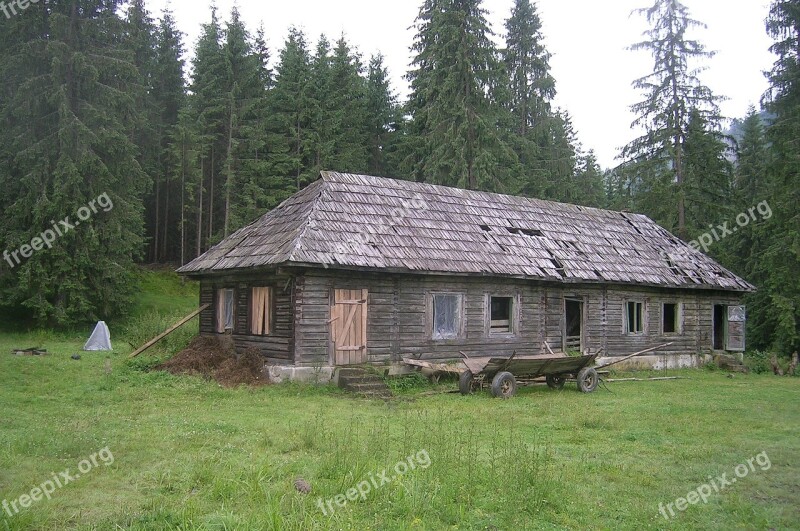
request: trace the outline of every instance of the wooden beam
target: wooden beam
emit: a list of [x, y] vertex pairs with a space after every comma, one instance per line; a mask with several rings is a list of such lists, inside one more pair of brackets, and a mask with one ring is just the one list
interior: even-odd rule
[[639, 355], [666, 347], [671, 346], [674, 342], [671, 342], [643, 350], [624, 357], [601, 366], [595, 367], [597, 369], [604, 368], [627, 360]]
[[134, 351], [129, 357], [129, 359], [137, 356], [151, 347], [165, 337], [169, 335], [205, 310], [211, 306], [210, 304], [205, 304], [193, 312], [182, 319], [164, 332], [155, 337]]

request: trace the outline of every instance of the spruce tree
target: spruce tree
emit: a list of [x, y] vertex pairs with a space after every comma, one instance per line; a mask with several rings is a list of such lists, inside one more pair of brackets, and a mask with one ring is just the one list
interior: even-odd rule
[[342, 36], [337, 42], [331, 60], [330, 80], [331, 84], [328, 96], [333, 124], [331, 158], [329, 162], [330, 168], [353, 173], [363, 173], [367, 171], [369, 154], [368, 149], [368, 116], [367, 83], [363, 75], [363, 67], [360, 56], [353, 52]]
[[768, 202], [774, 215], [764, 226], [764, 233], [770, 244], [762, 257], [768, 267], [769, 277], [764, 284], [770, 295], [768, 310], [776, 327], [772, 345], [787, 355], [800, 348], [800, 286], [797, 281], [800, 276], [800, 215], [796, 206], [800, 203], [800, 151], [797, 146], [797, 140], [800, 136], [800, 48], [797, 43], [800, 32], [800, 2], [796, 0], [775, 0], [771, 6], [767, 23], [767, 32], [775, 41], [770, 50], [778, 57], [768, 76], [772, 88], [768, 96], [767, 109], [776, 116], [767, 131], [767, 137], [772, 146], [773, 156], [769, 165], [771, 196]]
[[270, 149], [271, 176], [290, 176], [294, 182], [294, 189], [298, 190], [316, 178], [310, 170], [313, 165], [315, 153], [312, 149], [310, 136], [311, 108], [313, 104], [311, 82], [312, 78], [311, 61], [306, 38], [302, 31], [292, 28], [281, 51], [276, 69], [275, 85], [269, 96], [270, 119], [267, 124]]
[[425, 0], [417, 19], [417, 33], [412, 49], [416, 54], [413, 60], [413, 69], [408, 75], [412, 91], [408, 107], [414, 123], [409, 133], [415, 137], [408, 145], [414, 157], [412, 169], [415, 179], [472, 189], [505, 190], [507, 182], [507, 169], [513, 165], [515, 157], [496, 128], [500, 106], [488, 96], [496, 85], [500, 70], [498, 52], [491, 39], [492, 35], [481, 0]]
[[388, 70], [384, 65], [384, 59], [382, 55], [378, 54], [372, 56], [369, 63], [366, 88], [367, 122], [367, 141], [368, 155], [367, 172], [372, 175], [399, 177], [401, 173], [395, 156], [400, 132], [402, 118], [397, 96], [391, 87]]
[[638, 10], [652, 27], [644, 33], [645, 40], [631, 46], [631, 50], [644, 50], [652, 55], [654, 62], [653, 72], [634, 81], [633, 87], [643, 92], [644, 99], [630, 108], [638, 116], [631, 126], [644, 128], [644, 134], [631, 142], [621, 151], [626, 164], [635, 166], [631, 171], [643, 182], [638, 185], [649, 198], [643, 198], [646, 208], [668, 203], [677, 218], [673, 225], [663, 211], [647, 211], [658, 221], [676, 230], [679, 236], [687, 238], [686, 211], [687, 192], [685, 186], [685, 146], [691, 112], [695, 111], [706, 123], [716, 126], [719, 121], [718, 97], [698, 78], [699, 70], [691, 64], [712, 56], [700, 42], [687, 38], [687, 30], [706, 27], [690, 17], [688, 10], [679, 0], [656, 0], [651, 7]]
[[219, 224], [219, 206], [221, 202], [220, 183], [220, 176], [226, 157], [226, 111], [230, 105], [227, 89], [228, 69], [222, 47], [222, 32], [217, 15], [216, 8], [212, 5], [211, 21], [203, 25], [202, 32], [195, 49], [189, 106], [193, 119], [196, 124], [200, 169], [194, 198], [196, 219], [195, 253], [199, 255], [208, 247]]
[[[4, 162], [0, 171], [0, 182], [5, 192], [0, 200], [3, 216], [0, 243], [5, 250], [23, 249], [19, 263], [6, 261], [0, 280], [3, 305], [32, 317], [41, 324], [57, 326], [113, 317], [128, 308], [135, 286], [134, 261], [142, 247], [143, 217], [141, 198], [149, 180], [136, 159], [137, 148], [132, 139], [137, 127], [132, 118], [143, 111], [129, 89], [141, 81], [132, 49], [125, 45], [126, 22], [118, 15], [122, 2], [106, 0], [90, 2], [51, 1], [30, 5], [24, 15], [4, 22], [3, 42], [6, 46], [0, 89], [3, 97], [0, 137]], [[54, 222], [62, 233], [46, 246], [34, 238], [53, 229]], [[44, 248], [29, 254], [27, 246]], [[75, 226], [69, 230], [59, 220]]]
[[[779, 317], [774, 310], [769, 284], [772, 264], [765, 259], [770, 247], [774, 219], [763, 220], [759, 213], [756, 220], [751, 220], [746, 226], [738, 227], [736, 233], [723, 242], [731, 259], [730, 264], [731, 269], [741, 275], [759, 288], [757, 292], [748, 295], [745, 300], [748, 307], [747, 338], [749, 348], [764, 349], [771, 347], [775, 337], [776, 321]], [[734, 202], [736, 213], [743, 213], [767, 200], [772, 200], [770, 169], [772, 152], [767, 141], [762, 115], [752, 106], [741, 124], [741, 137], [738, 142], [735, 169]]]
[[178, 259], [184, 246], [184, 239], [181, 233], [181, 228], [184, 224], [185, 190], [186, 169], [187, 159], [183, 149], [177, 152], [172, 149], [174, 142], [178, 139], [184, 140], [185, 131], [179, 130], [180, 113], [186, 106], [186, 91], [184, 77], [184, 50], [182, 41], [183, 35], [177, 28], [175, 19], [170, 11], [166, 10], [158, 24], [155, 37], [155, 49], [153, 89], [153, 100], [158, 113], [154, 122], [157, 132], [159, 162], [154, 185], [156, 189], [154, 196], [158, 198], [157, 217], [160, 222], [154, 223], [155, 233], [151, 236], [160, 244], [153, 259], [157, 261], [170, 261]]

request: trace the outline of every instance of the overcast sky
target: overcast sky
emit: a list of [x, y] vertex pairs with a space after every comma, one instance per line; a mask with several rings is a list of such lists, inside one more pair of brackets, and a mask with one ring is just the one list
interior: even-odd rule
[[[545, 44], [553, 56], [551, 66], [558, 92], [555, 104], [571, 113], [580, 140], [586, 149], [594, 149], [603, 168], [614, 166], [618, 150], [637, 134], [629, 128], [634, 118], [627, 108], [642, 96], [631, 88], [631, 81], [652, 71], [652, 61], [647, 53], [627, 51], [626, 47], [639, 40], [647, 25], [643, 17], [629, 15], [633, 9], [649, 6], [651, 0], [538, 0], [536, 4], [543, 22]], [[403, 76], [412, 58], [409, 49], [415, 33], [410, 29], [423, 0], [343, 0], [243, 1], [237, 2], [244, 19], [252, 31], [263, 21], [274, 59], [292, 25], [304, 29], [312, 43], [323, 32], [333, 40], [344, 32], [349, 42], [366, 57], [379, 51], [385, 56], [397, 93], [404, 98], [409, 90]], [[697, 30], [689, 37], [696, 37], [717, 55], [708, 61], [701, 78], [717, 94], [730, 98], [721, 105], [724, 116], [729, 118], [742, 117], [751, 103], [757, 106], [767, 84], [763, 74], [774, 62], [768, 49], [771, 43], [764, 30], [769, 0], [684, 0], [693, 17], [708, 25], [707, 30]], [[171, 0], [171, 5], [189, 51], [193, 50], [201, 25], [210, 19], [209, 4], [196, 0]], [[483, 0], [498, 40], [502, 37], [504, 20], [509, 16], [513, 0]], [[158, 17], [169, 0], [149, 0], [147, 6]], [[220, 16], [226, 18], [235, 0], [217, 0]]]

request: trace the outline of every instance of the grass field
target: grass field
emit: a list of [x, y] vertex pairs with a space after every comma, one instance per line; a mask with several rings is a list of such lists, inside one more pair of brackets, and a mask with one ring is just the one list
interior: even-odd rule
[[[436, 386], [411, 381], [396, 383], [398, 398], [385, 402], [352, 398], [335, 388], [286, 384], [253, 389], [223, 389], [213, 382], [141, 370], [154, 360], [126, 363], [131, 347], [114, 334], [123, 323], [111, 328], [117, 350], [111, 355], [83, 352], [80, 362], [69, 359], [81, 347], [86, 335], [30, 332], [0, 335], [0, 501], [16, 502], [19, 513], [0, 510], [0, 529], [642, 529], [728, 528], [783, 529], [800, 528], [800, 411], [797, 407], [799, 379], [693, 370], [676, 373], [688, 379], [654, 382], [611, 383], [592, 394], [580, 394], [570, 384], [562, 392], [540, 387], [524, 389], [513, 399], [501, 402], [483, 394], [467, 397], [441, 392], [456, 388], [453, 383]], [[667, 520], [658, 509], [724, 474], [734, 479], [736, 467], [761, 453], [762, 458], [741, 478]], [[172, 293], [163, 285], [159, 292], [169, 306], [164, 315], [152, 316], [159, 306], [155, 295], [130, 319], [148, 326], [196, 303], [191, 285]], [[87, 472], [23, 510], [20, 499], [64, 470], [74, 474]], [[9, 356], [11, 347], [47, 347], [52, 354], [43, 358]], [[338, 506], [359, 483], [365, 496]], [[298, 492], [293, 482], [302, 477], [313, 488], [308, 495]]]

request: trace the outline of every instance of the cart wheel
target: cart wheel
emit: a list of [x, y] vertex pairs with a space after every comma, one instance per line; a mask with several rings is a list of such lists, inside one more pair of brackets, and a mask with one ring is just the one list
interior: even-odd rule
[[462, 395], [467, 395], [472, 394], [473, 390], [473, 374], [468, 370], [461, 373], [459, 377], [459, 390]]
[[493, 397], [506, 399], [512, 397], [516, 392], [517, 385], [514, 376], [509, 372], [500, 372], [493, 378], [491, 389]]
[[594, 368], [586, 367], [579, 371], [577, 378], [578, 389], [582, 392], [587, 393], [593, 392], [597, 387], [599, 380], [597, 372]]
[[563, 389], [564, 385], [565, 385], [566, 379], [563, 375], [546, 375], [546, 382], [549, 388], [558, 390]]

